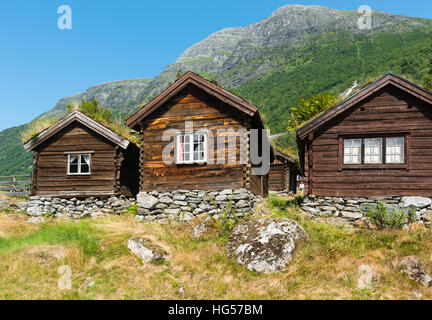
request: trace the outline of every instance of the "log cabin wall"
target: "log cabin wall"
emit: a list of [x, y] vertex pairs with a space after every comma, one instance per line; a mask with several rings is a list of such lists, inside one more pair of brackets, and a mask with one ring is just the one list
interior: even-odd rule
[[272, 191], [283, 191], [287, 189], [286, 178], [286, 164], [281, 161], [277, 160], [276, 160], [271, 164], [269, 174], [269, 190]]
[[[330, 121], [311, 136], [307, 138], [304, 144], [304, 161], [306, 193], [323, 196], [370, 197], [389, 195], [407, 195], [432, 196], [432, 106], [414, 97], [403, 90], [388, 85], [371, 96]], [[400, 165], [391, 165], [387, 164], [377, 165], [363, 164], [356, 168], [343, 165], [343, 137], [384, 137], [398, 135], [399, 133], [405, 137], [405, 163]]]
[[[112, 143], [90, 130], [80, 124], [75, 122], [70, 125], [42, 144], [37, 151], [38, 156], [36, 174], [36, 195], [74, 195], [79, 192], [82, 196], [91, 195], [104, 195], [115, 194], [115, 149]], [[64, 152], [77, 152], [79, 151], [95, 151], [91, 156], [91, 174], [82, 176], [74, 175], [67, 176], [67, 154]]]
[[261, 186], [261, 176], [255, 175], [251, 175], [250, 178], [250, 185], [249, 189], [255, 194], [260, 195], [262, 195], [263, 192]]
[[33, 156], [32, 169], [31, 188], [30, 195], [32, 196], [36, 195], [37, 191], [37, 178], [38, 158], [39, 156], [38, 152], [35, 152]]
[[[236, 150], [237, 164], [218, 164], [217, 139], [217, 130], [231, 128], [235, 130], [245, 129], [247, 135], [244, 140], [248, 142], [249, 131], [247, 131], [250, 119], [241, 113], [234, 111], [232, 107], [217, 99], [193, 85], [189, 85], [143, 121], [141, 123], [141, 156], [140, 160], [141, 180], [140, 191], [169, 191], [183, 189], [221, 190], [228, 188], [236, 189], [244, 187], [249, 183], [247, 173], [240, 161], [240, 143], [241, 139], [237, 138]], [[162, 159], [162, 152], [165, 146], [171, 142], [162, 140], [163, 132], [168, 129], [176, 129], [184, 133], [185, 127], [185, 121], [193, 121], [194, 130], [203, 129], [210, 129], [214, 136], [214, 164], [193, 165], [165, 164]], [[225, 160], [228, 161], [228, 144], [226, 144]]]

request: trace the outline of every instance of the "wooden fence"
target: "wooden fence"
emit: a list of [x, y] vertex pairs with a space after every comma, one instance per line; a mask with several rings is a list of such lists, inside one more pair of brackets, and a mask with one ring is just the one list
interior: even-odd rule
[[16, 175], [14, 176], [0, 176], [0, 195], [13, 196], [26, 196], [30, 194], [31, 186], [31, 176], [27, 175]]

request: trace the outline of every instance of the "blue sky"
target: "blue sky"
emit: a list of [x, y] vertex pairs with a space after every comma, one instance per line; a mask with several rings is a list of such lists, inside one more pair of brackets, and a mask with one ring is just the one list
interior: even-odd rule
[[[173, 62], [185, 49], [216, 31], [226, 27], [243, 26], [259, 21], [268, 16], [277, 8], [290, 3], [320, 5], [338, 9], [355, 10], [361, 5], [368, 5], [376, 10], [405, 15], [432, 19], [432, 0], [415, 1], [365, 0], [360, 1], [338, 0], [327, 1], [237, 0], [196, 0], [134, 1], [64, 0], [60, 1], [48, 0], [39, 1], [1, 0], [0, 8], [0, 130], [28, 122], [41, 113], [53, 107], [60, 98], [80, 92], [93, 85], [103, 82], [126, 79], [152, 77], [162, 72], [165, 65]], [[56, 11], [60, 5], [69, 5], [72, 9], [72, 30], [58, 30], [57, 21], [60, 16]]]

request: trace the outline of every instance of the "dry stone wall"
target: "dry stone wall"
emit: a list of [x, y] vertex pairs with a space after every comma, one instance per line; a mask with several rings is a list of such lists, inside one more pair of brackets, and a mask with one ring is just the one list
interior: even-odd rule
[[34, 196], [30, 197], [26, 210], [28, 215], [34, 217], [41, 217], [49, 215], [53, 215], [55, 217], [60, 217], [81, 218], [90, 216], [93, 217], [109, 214], [121, 214], [132, 205], [136, 204], [136, 200], [132, 198], [126, 198], [124, 195], [116, 197], [103, 197], [101, 198], [91, 197], [84, 199], [79, 199], [75, 198], [69, 199], [65, 199], [53, 197]]
[[[376, 209], [379, 203], [383, 203], [386, 209], [389, 214], [396, 214], [405, 213], [407, 216], [405, 223], [407, 225], [414, 222], [420, 224], [430, 227], [432, 215], [432, 198], [415, 196], [390, 196], [371, 198], [358, 198], [336, 197], [323, 197], [311, 195], [305, 197], [301, 207], [302, 210], [308, 213], [311, 218], [335, 218], [342, 219], [351, 224], [360, 226], [364, 223], [369, 223], [368, 218], [364, 215], [368, 212], [368, 208]], [[407, 218], [411, 216], [411, 221]]]
[[165, 220], [169, 218], [187, 222], [197, 216], [206, 214], [217, 219], [226, 211], [238, 217], [242, 217], [251, 213], [254, 207], [256, 198], [249, 190], [243, 188], [234, 190], [230, 189], [226, 189], [221, 191], [187, 190], [179, 190], [171, 192], [162, 192], [156, 191], [139, 193], [137, 197], [138, 211], [136, 219], [141, 221], [146, 220], [154, 221], [155, 220]]

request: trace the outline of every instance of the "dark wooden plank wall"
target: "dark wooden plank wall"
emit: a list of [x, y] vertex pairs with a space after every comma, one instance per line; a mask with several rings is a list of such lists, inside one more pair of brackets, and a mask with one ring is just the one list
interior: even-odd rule
[[262, 195], [261, 180], [261, 176], [255, 175], [251, 175], [250, 180], [250, 188], [249, 188], [251, 192], [258, 195]]
[[286, 180], [285, 167], [287, 166], [283, 163], [274, 163], [270, 165], [269, 178], [269, 190], [272, 191], [282, 191], [287, 189]]
[[[42, 145], [37, 151], [37, 162], [36, 179], [37, 183], [35, 193], [39, 195], [56, 194], [57, 192], [74, 191], [84, 192], [88, 191], [109, 192], [114, 193], [114, 181], [115, 169], [114, 154], [115, 152], [114, 147], [109, 141], [77, 123], [74, 123], [55, 135]], [[91, 175], [87, 176], [67, 176], [67, 156], [63, 152], [73, 152], [75, 151], [96, 151], [91, 156]]]
[[[217, 129], [230, 128], [236, 130], [247, 127], [249, 119], [242, 116], [240, 112], [233, 112], [233, 108], [214, 98], [196, 87], [190, 85], [153, 114], [142, 123], [142, 142], [143, 148], [140, 162], [141, 170], [141, 191], [148, 191], [154, 190], [167, 191], [178, 189], [194, 189], [217, 190], [228, 188], [241, 188], [245, 184], [243, 167], [239, 161], [235, 164], [217, 164]], [[163, 148], [170, 142], [162, 141], [162, 135], [165, 129], [173, 129], [184, 130], [186, 120], [194, 122], [194, 129], [207, 128], [212, 130], [215, 138], [214, 156], [215, 164], [195, 165], [166, 165], [162, 159]], [[240, 157], [239, 138], [236, 151], [238, 161]], [[228, 153], [228, 145], [225, 152]]]
[[[346, 118], [340, 117], [315, 134], [310, 151], [307, 143], [305, 149], [305, 185], [308, 193], [324, 196], [360, 196], [369, 197], [387, 195], [413, 195], [432, 196], [432, 106], [428, 105], [399, 89], [388, 86], [352, 109]], [[364, 134], [387, 133], [406, 132], [410, 134], [407, 143], [407, 151], [408, 163], [406, 168], [354, 169], [342, 168], [340, 160], [342, 153], [341, 146], [339, 146], [339, 136], [349, 134]]]

